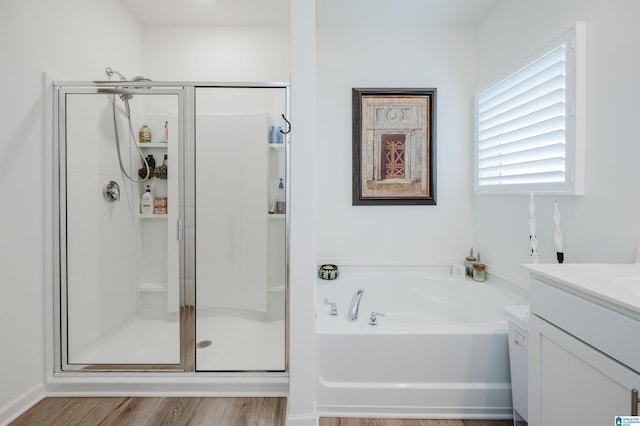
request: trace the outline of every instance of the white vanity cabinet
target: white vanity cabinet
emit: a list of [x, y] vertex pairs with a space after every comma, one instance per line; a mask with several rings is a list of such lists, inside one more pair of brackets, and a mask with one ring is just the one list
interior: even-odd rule
[[[530, 298], [529, 363], [529, 426], [562, 425], [613, 425], [615, 416], [631, 416], [634, 402], [632, 390], [640, 388], [640, 294], [640, 267], [635, 265], [632, 271], [622, 265], [616, 276], [606, 276], [602, 270], [591, 276], [584, 268], [597, 270], [596, 265], [531, 265]], [[622, 278], [632, 272], [639, 273], [637, 282]], [[612, 273], [617, 268], [609, 268]]]

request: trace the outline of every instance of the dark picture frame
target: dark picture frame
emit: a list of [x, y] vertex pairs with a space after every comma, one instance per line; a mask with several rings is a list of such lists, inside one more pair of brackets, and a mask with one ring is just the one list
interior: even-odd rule
[[352, 190], [353, 194], [352, 205], [436, 205], [436, 88], [403, 89], [383, 88], [352, 88], [353, 174]]

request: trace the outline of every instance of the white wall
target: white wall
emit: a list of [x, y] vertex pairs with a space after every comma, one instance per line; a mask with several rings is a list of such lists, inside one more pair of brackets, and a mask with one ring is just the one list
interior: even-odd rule
[[0, 108], [3, 126], [0, 135], [0, 193], [5, 204], [0, 215], [0, 270], [2, 274], [0, 283], [0, 423], [42, 392], [45, 373], [45, 351], [51, 351], [44, 344], [45, 327], [52, 328], [52, 319], [45, 316], [44, 294], [51, 291], [51, 213], [50, 209], [51, 179], [51, 166], [46, 155], [50, 148], [44, 140], [44, 112], [43, 71], [60, 80], [77, 80], [106, 79], [103, 68], [110, 66], [132, 74], [141, 73], [141, 28], [115, 0], [5, 0], [0, 3], [0, 76], [4, 82]]
[[[477, 29], [478, 85], [486, 84], [554, 39], [580, 20], [586, 22], [587, 36], [587, 108], [586, 195], [578, 197], [536, 196], [537, 234], [542, 262], [555, 262], [555, 249], [553, 243], [553, 201], [557, 200], [561, 211], [565, 246], [565, 262], [620, 263], [635, 261], [635, 246], [640, 237], [638, 184], [640, 173], [637, 163], [640, 151], [635, 127], [640, 89], [635, 81], [640, 73], [640, 58], [637, 54], [637, 41], [640, 37], [640, 3], [633, 0], [529, 0], [523, 1], [503, 0]], [[529, 262], [528, 196], [502, 196], [480, 195], [473, 198], [474, 228], [479, 247], [489, 265], [520, 280], [526, 280], [527, 274], [518, 264]]]
[[[471, 224], [470, 200], [472, 117], [472, 97], [474, 89], [475, 63], [474, 32], [470, 29], [430, 29], [407, 26], [393, 20], [386, 24], [351, 27], [324, 26], [320, 21], [318, 28], [317, 59], [317, 145], [316, 149], [317, 179], [317, 252], [319, 261], [341, 264], [446, 264], [454, 261], [461, 263], [473, 242]], [[436, 146], [437, 176], [437, 206], [352, 206], [352, 127], [351, 88], [437, 88], [437, 138]]]
[[276, 26], [250, 27], [169, 26], [147, 25], [144, 29], [144, 63], [145, 73], [154, 80], [179, 81], [229, 81], [233, 82], [272, 81], [289, 81], [290, 65], [290, 51], [289, 28]]
[[316, 55], [315, 0], [291, 0], [291, 119], [292, 125], [290, 137], [291, 149], [290, 221], [289, 278], [288, 309], [289, 313], [288, 335], [289, 359], [289, 395], [287, 403], [287, 426], [313, 426], [319, 424], [316, 415], [316, 391], [314, 287], [316, 276], [316, 219], [315, 215], [316, 189], [316, 164], [315, 156], [317, 144], [316, 133]]

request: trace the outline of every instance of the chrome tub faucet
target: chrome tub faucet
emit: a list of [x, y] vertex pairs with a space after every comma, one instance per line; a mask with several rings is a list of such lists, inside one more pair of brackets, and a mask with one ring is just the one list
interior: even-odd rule
[[364, 292], [364, 289], [358, 289], [355, 293], [352, 299], [347, 315], [347, 319], [350, 321], [356, 321], [358, 318], [358, 314], [360, 302], [362, 296]]

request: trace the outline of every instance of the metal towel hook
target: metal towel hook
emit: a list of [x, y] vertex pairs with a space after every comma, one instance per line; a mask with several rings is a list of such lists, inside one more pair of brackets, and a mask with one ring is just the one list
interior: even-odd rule
[[283, 134], [287, 134], [291, 132], [291, 124], [287, 119], [284, 114], [281, 114], [282, 117], [286, 123], [287, 123], [288, 127], [286, 131], [281, 130], [279, 131]]

